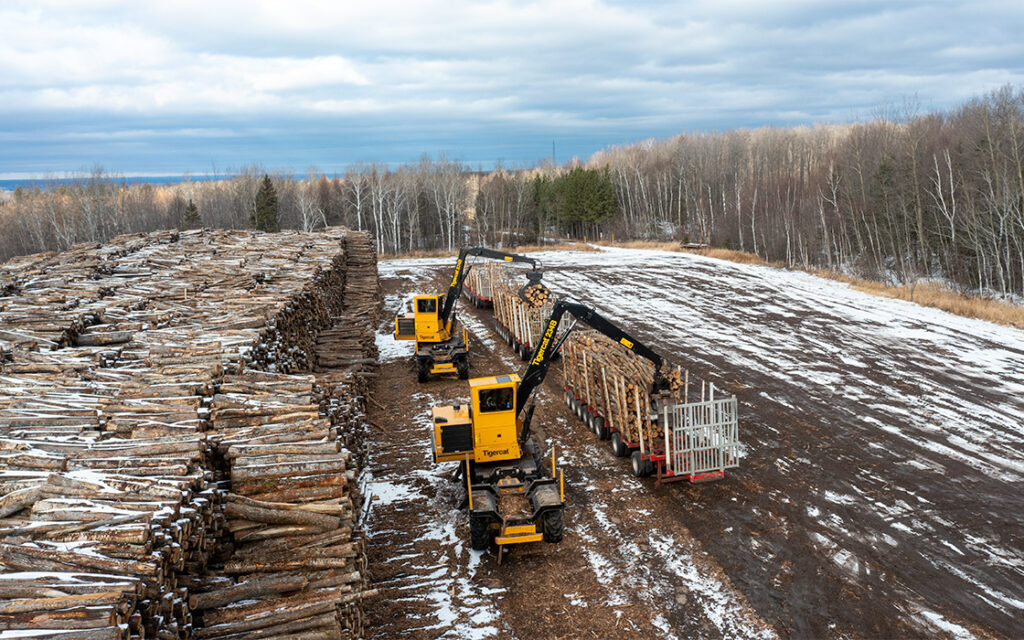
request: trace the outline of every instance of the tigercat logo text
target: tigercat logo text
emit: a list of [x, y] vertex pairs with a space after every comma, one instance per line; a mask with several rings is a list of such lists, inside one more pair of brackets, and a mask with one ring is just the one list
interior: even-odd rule
[[509, 449], [508, 448], [501, 450], [487, 450], [483, 451], [484, 458], [488, 458], [500, 455], [506, 455], [509, 453]]
[[551, 340], [558, 323], [556, 320], [550, 320], [542, 340], [538, 348], [536, 357], [532, 361], [532, 365], [539, 365], [544, 361], [546, 350]]
[[457, 283], [460, 271], [463, 263], [463, 259], [459, 258], [457, 261], [456, 268], [453, 277], [453, 279], [450, 285], [453, 288]]
[[634, 343], [626, 338], [621, 338], [620, 341], [621, 344], [630, 349], [632, 349], [634, 345]]

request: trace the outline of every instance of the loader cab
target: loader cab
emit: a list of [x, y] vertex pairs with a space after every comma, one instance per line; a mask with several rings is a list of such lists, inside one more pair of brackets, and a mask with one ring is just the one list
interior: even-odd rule
[[442, 305], [443, 296], [433, 295], [435, 296], [416, 296], [412, 302], [412, 311], [404, 314], [396, 318], [395, 338], [400, 340], [405, 339], [420, 342], [440, 342], [447, 339], [439, 317]]
[[516, 395], [520, 380], [517, 374], [470, 379], [474, 449], [474, 460], [478, 463], [515, 459], [519, 459], [522, 454], [517, 440], [518, 426], [515, 408], [516, 404]]

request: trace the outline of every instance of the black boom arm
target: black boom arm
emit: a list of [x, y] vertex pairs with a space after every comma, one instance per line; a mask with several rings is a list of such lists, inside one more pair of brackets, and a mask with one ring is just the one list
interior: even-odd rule
[[544, 333], [519, 384], [516, 402], [516, 415], [519, 415], [533, 391], [545, 379], [552, 360], [571, 331], [565, 333], [555, 342], [555, 336], [563, 315], [568, 311], [575, 318], [621, 344], [632, 351], [654, 363], [655, 367], [655, 385], [657, 386], [661, 378], [660, 373], [663, 361], [658, 354], [589, 307], [581, 304], [558, 300], [555, 304], [546, 325]]
[[535, 273], [539, 262], [531, 258], [522, 255], [504, 252], [483, 247], [461, 248], [450, 285], [445, 298], [439, 319], [442, 324], [447, 322], [457, 300], [461, 294], [464, 279], [468, 271], [466, 264], [466, 256], [477, 256], [499, 260], [528, 263], [533, 267]]

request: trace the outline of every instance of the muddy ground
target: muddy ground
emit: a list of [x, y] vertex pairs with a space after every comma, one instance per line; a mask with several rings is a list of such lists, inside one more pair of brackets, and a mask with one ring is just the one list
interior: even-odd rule
[[[371, 457], [363, 488], [374, 496], [368, 521], [370, 566], [381, 595], [369, 607], [371, 637], [446, 638], [727, 637], [1019, 637], [1024, 610], [1021, 472], [1021, 402], [998, 379], [1024, 364], [1024, 351], [1011, 334], [940, 318], [942, 340], [933, 339], [930, 315], [917, 318], [903, 307], [796, 276], [661, 252], [548, 253], [546, 282], [554, 291], [594, 305], [659, 351], [739, 396], [745, 458], [719, 483], [655, 486], [652, 479], [638, 480], [561, 403], [561, 372], [556, 364], [536, 398], [535, 435], [556, 448], [566, 473], [566, 536], [562, 543], [519, 549], [499, 567], [493, 554], [469, 551], [467, 518], [457, 508], [465, 490], [446, 479], [455, 467], [431, 464], [428, 415], [430, 406], [468, 396], [467, 384], [452, 377], [418, 385], [407, 355], [381, 338], [383, 364], [373, 387]], [[448, 261], [381, 262], [387, 314], [393, 314], [408, 294], [443, 290]], [[493, 331], [489, 311], [460, 306], [473, 343], [473, 376], [524, 370], [523, 365]], [[986, 351], [991, 362], [969, 362], [953, 348], [960, 339]]]

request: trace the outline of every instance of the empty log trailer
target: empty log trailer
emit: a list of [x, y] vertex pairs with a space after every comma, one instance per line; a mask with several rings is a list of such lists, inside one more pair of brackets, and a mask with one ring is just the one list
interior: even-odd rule
[[633, 475], [640, 477], [656, 474], [657, 484], [682, 480], [699, 482], [722, 479], [726, 469], [738, 466], [739, 449], [737, 403], [735, 396], [720, 393], [712, 384], [691, 379], [690, 374], [677, 368], [663, 375], [661, 357], [643, 345], [615, 341], [593, 331], [575, 332], [562, 347], [566, 403], [600, 440], [610, 440], [613, 454], [619, 457], [630, 456]]

